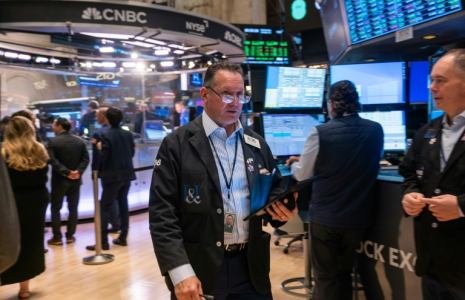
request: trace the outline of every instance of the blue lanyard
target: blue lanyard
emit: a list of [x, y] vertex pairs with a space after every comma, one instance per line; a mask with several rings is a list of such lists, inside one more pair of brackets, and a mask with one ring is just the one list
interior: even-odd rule
[[237, 156], [238, 142], [238, 132], [236, 132], [236, 133], [235, 154], [233, 164], [231, 175], [229, 182], [228, 182], [226, 174], [224, 170], [224, 168], [219, 157], [216, 149], [211, 138], [211, 136], [209, 136], [209, 139], [214, 150], [222, 171], [228, 192], [228, 201], [230, 198], [230, 191], [232, 183], [233, 176], [236, 160]]

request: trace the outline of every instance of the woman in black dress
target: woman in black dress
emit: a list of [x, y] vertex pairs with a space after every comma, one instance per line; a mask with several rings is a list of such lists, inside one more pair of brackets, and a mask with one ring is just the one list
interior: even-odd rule
[[45, 214], [49, 199], [49, 194], [46, 187], [48, 166], [47, 165], [48, 155], [44, 146], [36, 141], [35, 130], [30, 120], [19, 116], [11, 119], [6, 128], [3, 147], [1, 153], [6, 162], [15, 199], [20, 223], [21, 245], [20, 253], [16, 263], [0, 275], [2, 285], [20, 283], [19, 299], [29, 299], [29, 280], [42, 273], [45, 269], [44, 249], [43, 247]]

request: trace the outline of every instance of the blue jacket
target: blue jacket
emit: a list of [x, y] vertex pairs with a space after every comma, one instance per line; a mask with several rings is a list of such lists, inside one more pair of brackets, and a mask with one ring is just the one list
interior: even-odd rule
[[361, 118], [357, 115], [343, 117], [339, 116], [328, 122], [316, 127], [319, 135], [320, 147], [315, 166], [315, 174], [316, 178], [313, 184], [313, 188], [309, 211], [309, 217], [312, 222], [331, 227], [347, 227], [358, 228], [368, 226], [372, 222], [374, 202], [374, 186], [379, 168], [379, 162], [383, 146], [383, 131], [381, 125], [375, 122]]

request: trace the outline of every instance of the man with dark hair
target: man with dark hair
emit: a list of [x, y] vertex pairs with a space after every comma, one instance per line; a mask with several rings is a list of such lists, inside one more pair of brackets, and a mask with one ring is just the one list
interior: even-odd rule
[[96, 112], [99, 107], [99, 103], [97, 101], [93, 100], [89, 101], [87, 105], [87, 109], [88, 113], [87, 113], [82, 117], [81, 124], [81, 130], [80, 134], [82, 135], [83, 134], [85, 129], [90, 130], [90, 125], [95, 123], [96, 121]]
[[49, 140], [48, 145], [48, 151], [50, 158], [50, 163], [53, 168], [51, 186], [51, 209], [53, 237], [47, 241], [49, 245], [63, 245], [62, 239], [60, 211], [62, 207], [64, 198], [66, 196], [68, 204], [69, 215], [67, 223], [66, 243], [72, 243], [76, 240], [74, 236], [78, 220], [78, 207], [80, 194], [81, 176], [89, 163], [89, 155], [85, 144], [81, 139], [70, 134], [71, 125], [68, 119], [62, 118], [57, 118], [54, 123], [53, 128], [56, 137]]
[[379, 162], [383, 147], [383, 131], [380, 124], [360, 118], [357, 113], [360, 106], [358, 94], [353, 83], [345, 80], [332, 85], [329, 92], [328, 110], [332, 120], [327, 123], [313, 127], [300, 157], [291, 156], [287, 162], [295, 179], [301, 181], [315, 176], [309, 209], [310, 227], [310, 252], [315, 284], [313, 300], [329, 300], [352, 299], [352, 280], [351, 275], [355, 253], [365, 230], [373, 222], [374, 206], [374, 187], [379, 168]]
[[444, 115], [433, 120], [419, 130], [414, 139], [412, 145], [400, 166], [399, 173], [404, 177], [402, 207], [407, 214], [414, 216], [414, 226], [417, 257], [415, 266], [416, 274], [422, 277], [422, 291], [424, 300], [465, 299], [465, 126], [465, 49], [457, 49], [449, 52], [436, 62], [430, 74], [431, 82], [430, 89], [437, 108], [445, 112]]
[[[106, 113], [106, 117], [111, 127], [101, 135], [102, 142], [97, 143], [97, 147], [101, 152], [101, 169], [102, 173], [107, 175], [113, 173], [113, 176], [105, 176], [101, 178], [102, 185], [103, 189], [100, 202], [101, 210], [102, 249], [109, 250], [108, 235], [108, 225], [110, 221], [111, 212], [111, 208], [116, 198], [118, 202], [120, 217], [120, 234], [118, 238], [113, 240], [113, 244], [127, 246], [127, 239], [129, 223], [128, 195], [131, 181], [137, 179], [134, 172], [127, 173], [123, 171], [130, 171], [134, 169], [132, 159], [135, 152], [135, 144], [131, 133], [120, 128], [120, 124], [123, 118], [121, 110], [117, 108], [109, 108]], [[88, 250], [95, 250], [95, 245], [85, 247]]]
[[[162, 142], [155, 163], [150, 194], [149, 208], [150, 228], [155, 252], [160, 269], [172, 294], [171, 299], [183, 300], [188, 299], [196, 300], [203, 299], [199, 294], [211, 294], [217, 299], [272, 299], [269, 275], [270, 267], [269, 251], [270, 235], [262, 232], [262, 217], [253, 217], [248, 221], [244, 221], [257, 199], [251, 197], [254, 186], [258, 186], [259, 173], [276, 170], [271, 185], [270, 198], [282, 192], [280, 186], [281, 176], [268, 146], [262, 137], [242, 126], [238, 120], [243, 104], [250, 100], [244, 89], [241, 66], [228, 62], [219, 62], [211, 65], [207, 70], [201, 94], [205, 109], [201, 116], [167, 136]], [[289, 211], [283, 204], [279, 203], [263, 217], [277, 219], [272, 223], [277, 226], [293, 217], [298, 210]], [[231, 232], [225, 230], [225, 222], [234, 222]], [[228, 221], [226, 215], [231, 215]]]
[[187, 125], [185, 124], [189, 123], [189, 110], [186, 106], [186, 102], [181, 100], [182, 101], [177, 101], [175, 104], [175, 108], [176, 112], [180, 115], [180, 126]]

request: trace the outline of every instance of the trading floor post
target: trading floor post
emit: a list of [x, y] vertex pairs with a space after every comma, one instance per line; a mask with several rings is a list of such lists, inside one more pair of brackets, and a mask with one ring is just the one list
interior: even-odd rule
[[108, 254], [101, 254], [102, 247], [101, 218], [99, 198], [98, 191], [98, 171], [93, 171], [92, 176], [93, 180], [94, 194], [94, 205], [95, 207], [94, 218], [96, 241], [95, 247], [96, 251], [96, 255], [88, 256], [83, 259], [83, 263], [89, 265], [97, 265], [109, 263], [114, 261], [114, 255]]

